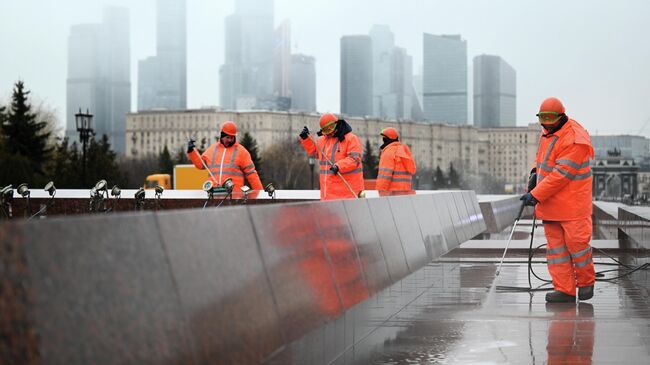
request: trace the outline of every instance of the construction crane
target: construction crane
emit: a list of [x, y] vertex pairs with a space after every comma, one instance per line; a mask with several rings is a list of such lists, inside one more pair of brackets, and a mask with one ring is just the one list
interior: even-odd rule
[[643, 126], [639, 131], [638, 133], [637, 131], [637, 135], [642, 135], [642, 134], [648, 125], [649, 123], [650, 125], [650, 118], [648, 118], [645, 122]]

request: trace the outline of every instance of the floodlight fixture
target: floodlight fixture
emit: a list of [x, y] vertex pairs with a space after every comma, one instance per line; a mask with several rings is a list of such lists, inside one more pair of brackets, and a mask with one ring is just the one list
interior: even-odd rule
[[30, 194], [29, 188], [27, 183], [21, 183], [17, 188], [17, 192], [24, 198], [25, 198], [31, 195]]
[[53, 182], [54, 181], [50, 181], [45, 185], [44, 190], [45, 191], [49, 193], [50, 197], [53, 197], [56, 193], [56, 188]]

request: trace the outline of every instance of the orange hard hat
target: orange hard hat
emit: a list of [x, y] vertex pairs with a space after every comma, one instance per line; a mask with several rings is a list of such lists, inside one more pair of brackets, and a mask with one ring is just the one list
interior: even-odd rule
[[221, 128], [221, 132], [231, 136], [236, 136], [237, 132], [237, 128], [236, 124], [232, 121], [227, 121], [222, 124]]
[[394, 128], [393, 127], [389, 127], [383, 129], [380, 134], [382, 136], [392, 140], [397, 140], [399, 137], [398, 131]]
[[325, 113], [327, 114], [323, 114], [320, 119], [320, 127], [322, 128], [329, 124], [333, 122], [335, 122], [339, 119], [336, 116], [330, 113]]
[[321, 116], [320, 121], [321, 132], [327, 135], [333, 132], [336, 126], [336, 122], [338, 121], [338, 118], [334, 115], [330, 113], [326, 113]]
[[565, 108], [562, 103], [559, 99], [554, 97], [550, 97], [550, 98], [545, 99], [540, 106], [539, 111], [540, 113], [551, 112], [559, 114], [561, 114], [565, 113]]

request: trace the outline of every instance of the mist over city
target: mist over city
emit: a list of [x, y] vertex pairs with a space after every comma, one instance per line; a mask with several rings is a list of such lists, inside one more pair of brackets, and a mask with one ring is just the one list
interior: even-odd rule
[[[291, 24], [291, 52], [315, 57], [317, 84], [317, 111], [340, 112], [340, 38], [345, 35], [368, 34], [373, 25], [387, 25], [393, 33], [396, 46], [404, 48], [413, 58], [413, 75], [420, 74], [423, 64], [423, 34], [459, 34], [467, 42], [468, 90], [472, 91], [472, 61], [475, 56], [484, 54], [500, 56], [515, 69], [517, 78], [517, 126], [534, 122], [535, 109], [543, 98], [551, 95], [566, 98], [571, 115], [582, 121], [592, 134], [638, 133], [650, 115], [646, 100], [650, 97], [650, 75], [646, 66], [650, 61], [650, 51], [646, 45], [650, 27], [644, 15], [650, 12], [650, 4], [645, 1], [425, 1], [334, 1], [314, 0], [304, 1], [276, 0], [274, 7], [274, 27], [280, 26], [287, 19]], [[137, 110], [138, 62], [156, 54], [156, 1], [94, 1], [68, 0], [54, 2], [27, 0], [3, 2], [0, 14], [0, 35], [4, 55], [0, 72], [0, 98], [5, 100], [10, 96], [11, 84], [21, 77], [26, 81], [35, 95], [56, 109], [60, 123], [64, 124], [66, 109], [67, 48], [71, 25], [101, 22], [103, 8], [107, 6], [125, 7], [129, 12], [130, 76], [132, 95], [131, 111]], [[195, 108], [220, 105], [219, 69], [225, 62], [225, 19], [235, 11], [235, 2], [228, 0], [187, 0], [187, 107]], [[473, 109], [468, 106], [468, 115], [473, 116]]]
[[650, 0], [633, 0], [0, 0], [0, 364], [235, 364], [239, 365], [532, 364], [650, 364], [650, 42]]

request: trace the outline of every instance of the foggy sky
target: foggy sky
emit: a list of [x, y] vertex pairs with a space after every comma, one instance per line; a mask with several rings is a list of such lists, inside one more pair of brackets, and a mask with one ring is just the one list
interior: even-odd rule
[[[319, 111], [339, 112], [339, 40], [342, 35], [367, 34], [373, 24], [387, 24], [395, 34], [396, 44], [407, 49], [414, 59], [414, 73], [420, 69], [422, 61], [422, 33], [443, 34], [461, 34], [468, 44], [468, 77], [471, 92], [473, 57], [480, 54], [494, 54], [502, 57], [517, 71], [517, 125], [535, 122], [535, 114], [542, 99], [552, 95], [561, 98], [567, 107], [567, 113], [582, 123], [592, 134], [637, 133], [650, 117], [650, 1], [644, 0], [447, 0], [443, 1], [421, 0], [276, 0], [276, 25], [288, 18], [292, 21], [292, 51], [315, 56], [317, 71], [317, 104]], [[130, 8], [131, 21], [132, 89], [134, 111], [137, 99], [137, 61], [155, 54], [155, 0], [20, 0], [0, 0], [0, 100], [8, 100], [14, 80], [23, 79], [36, 97], [58, 109], [60, 121], [64, 121], [66, 91], [67, 41], [70, 25], [101, 21], [102, 9], [106, 4]], [[219, 104], [218, 70], [224, 59], [224, 18], [233, 12], [234, 0], [188, 0], [188, 108]], [[642, 133], [650, 137], [650, 124]]]

